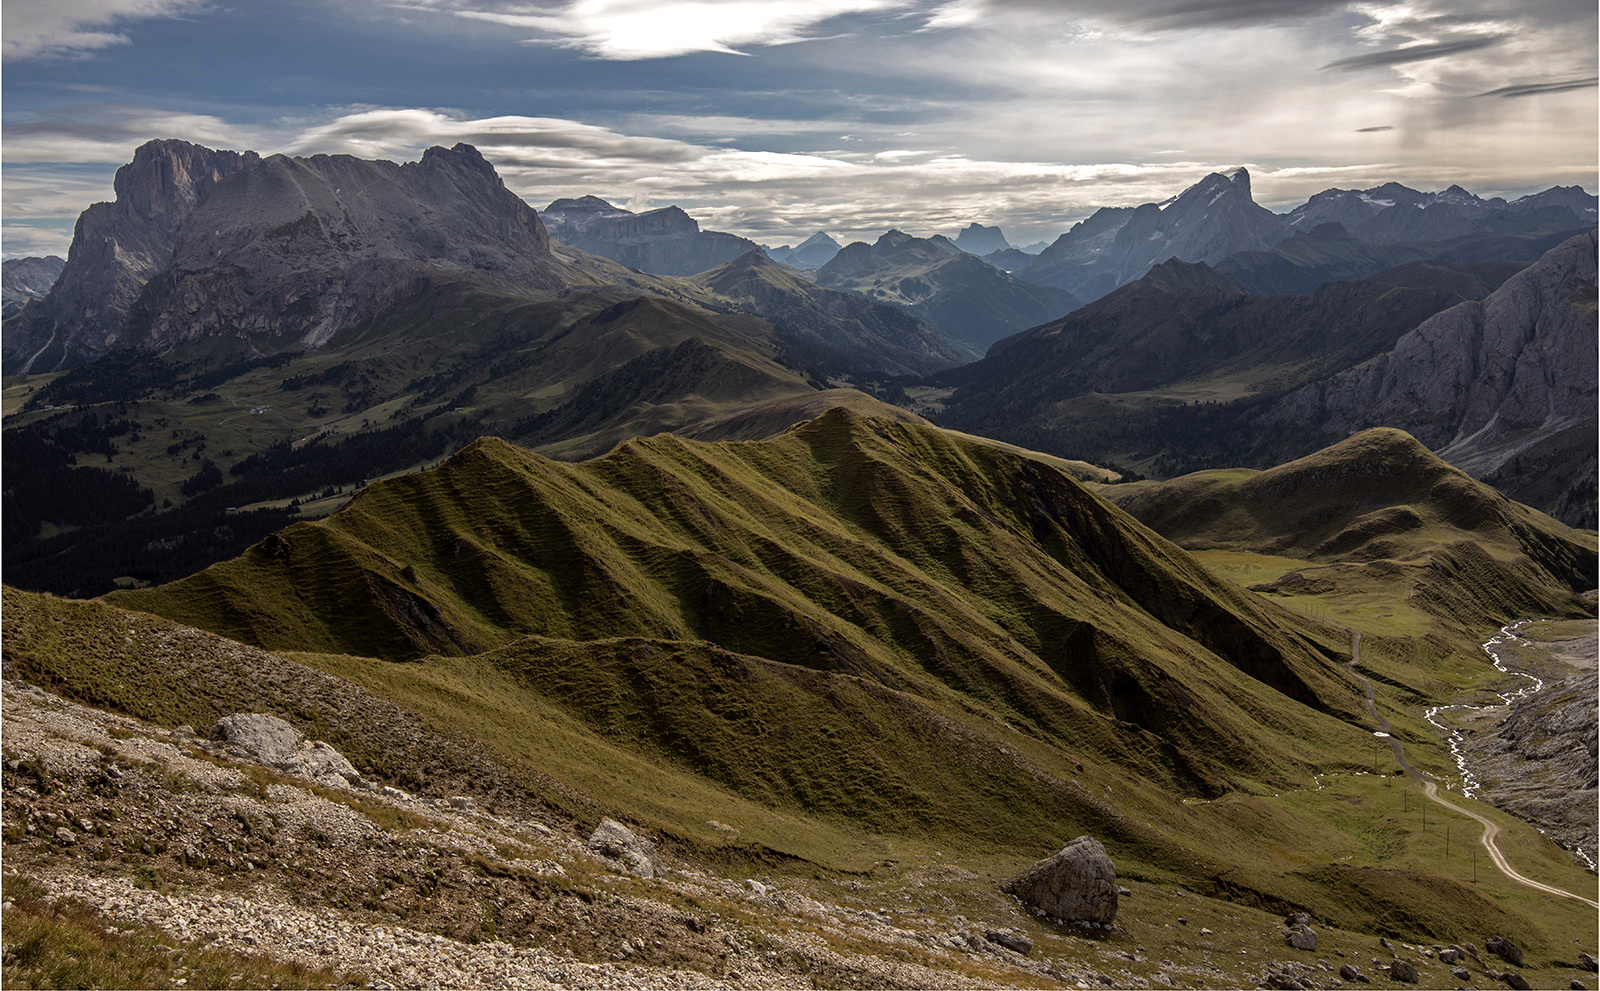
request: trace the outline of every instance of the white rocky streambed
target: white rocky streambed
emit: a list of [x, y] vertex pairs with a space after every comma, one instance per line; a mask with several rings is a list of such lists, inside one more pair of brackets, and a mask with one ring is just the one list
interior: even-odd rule
[[[1596, 676], [1592, 670], [1553, 682], [1508, 666], [1509, 648], [1536, 649], [1541, 646], [1520, 635], [1528, 620], [1507, 625], [1481, 646], [1500, 673], [1524, 680], [1517, 689], [1493, 693], [1501, 700], [1495, 705], [1454, 704], [1431, 707], [1423, 715], [1444, 735], [1461, 777], [1461, 793], [1499, 806], [1537, 825], [1593, 871], [1597, 865], [1595, 817], [1596, 804]], [[1585, 651], [1590, 669], [1594, 666], [1592, 639]]]

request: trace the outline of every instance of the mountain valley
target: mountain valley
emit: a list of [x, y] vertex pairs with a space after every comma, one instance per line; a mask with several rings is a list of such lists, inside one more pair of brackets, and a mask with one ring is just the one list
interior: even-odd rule
[[[115, 200], [84, 212], [65, 263], [8, 264], [4, 356], [4, 983], [19, 986], [1189, 987], [1588, 986], [1595, 981], [1594, 712], [1597, 398], [1594, 197], [1570, 186], [1511, 201], [1390, 185], [1324, 192], [1282, 215], [1255, 204], [1244, 168], [1210, 174], [1168, 202], [1098, 210], [1034, 256], [977, 222], [950, 238], [894, 231], [841, 246], [824, 232], [781, 250], [710, 230], [676, 206], [634, 213], [592, 194], [529, 207], [471, 144], [429, 148], [416, 162], [222, 151], [160, 139], [117, 172]], [[1084, 891], [1095, 912], [1061, 914], [1013, 882], [1087, 844], [1111, 865]]]

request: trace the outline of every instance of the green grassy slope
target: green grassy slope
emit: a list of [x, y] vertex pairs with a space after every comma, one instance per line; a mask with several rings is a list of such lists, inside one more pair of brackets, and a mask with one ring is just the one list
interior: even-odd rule
[[1266, 555], [1292, 563], [1253, 587], [1280, 595], [1323, 595], [1350, 600], [1366, 598], [1388, 610], [1415, 610], [1454, 629], [1468, 631], [1527, 615], [1583, 615], [1590, 611], [1574, 593], [1593, 585], [1597, 559], [1594, 538], [1513, 501], [1447, 464], [1403, 431], [1382, 428], [1364, 431], [1319, 452], [1265, 471], [1206, 471], [1163, 482], [1145, 482], [1105, 489], [1105, 494], [1154, 529], [1190, 550]]
[[[200, 724], [240, 707], [282, 711], [382, 773], [404, 773], [419, 758], [372, 746], [374, 727], [402, 717], [497, 755], [498, 794], [518, 788], [582, 821], [619, 813], [688, 850], [720, 858], [801, 859], [822, 870], [866, 871], [885, 859], [923, 861], [947, 855], [1002, 877], [1073, 836], [1092, 832], [1110, 847], [1123, 877], [1281, 911], [1301, 906], [1338, 925], [1423, 941], [1508, 931], [1548, 956], [1575, 920], [1495, 886], [1474, 890], [1397, 809], [1403, 784], [1384, 785], [1358, 686], [1341, 668], [1349, 636], [1214, 577], [1194, 559], [1047, 465], [932, 429], [836, 410], [766, 442], [696, 443], [667, 435], [629, 443], [598, 460], [570, 465], [484, 439], [432, 471], [374, 484], [329, 520], [294, 526], [235, 560], [164, 588], [111, 596], [115, 603], [281, 650], [383, 701], [351, 706], [164, 618], [7, 591], [6, 664], [26, 679], [162, 722]], [[1442, 773], [1450, 762], [1411, 708], [1446, 691], [1449, 672], [1414, 668], [1402, 638], [1372, 636], [1362, 651], [1384, 709], [1417, 765]], [[1571, 887], [1564, 853], [1508, 820], [1526, 871]], [[465, 777], [434, 750], [428, 776]], [[202, 675], [179, 655], [202, 655], [219, 673]]]
[[[1213, 793], [1237, 778], [1271, 778], [1312, 760], [1316, 740], [1338, 740], [1361, 710], [1353, 688], [1293, 625], [1295, 619], [1212, 577], [1192, 560], [1055, 471], [1033, 461], [920, 428], [836, 410], [771, 442], [700, 445], [667, 436], [631, 442], [597, 461], [567, 466], [492, 440], [478, 442], [434, 471], [372, 485], [329, 521], [296, 525], [231, 561], [164, 588], [114, 595], [113, 600], [267, 647], [399, 658], [508, 649], [529, 635], [567, 640], [704, 640], [725, 650], [878, 685], [954, 707], [979, 703], [1031, 736], [1111, 756], [1184, 790]], [[1303, 723], [1294, 735], [1274, 732], [1286, 705]]]

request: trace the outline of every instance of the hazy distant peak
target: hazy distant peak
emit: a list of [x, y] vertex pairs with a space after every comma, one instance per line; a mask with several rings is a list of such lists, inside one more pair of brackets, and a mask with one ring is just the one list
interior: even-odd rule
[[808, 248], [817, 247], [831, 247], [835, 249], [841, 247], [837, 241], [824, 232], [819, 231], [796, 246], [794, 251], [798, 252]]

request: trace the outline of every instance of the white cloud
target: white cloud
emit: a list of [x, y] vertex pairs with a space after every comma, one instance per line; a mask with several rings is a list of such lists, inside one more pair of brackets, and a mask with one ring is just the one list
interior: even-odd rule
[[69, 250], [73, 233], [70, 227], [65, 228], [7, 222], [0, 229], [0, 254], [7, 258], [53, 255], [65, 258]]
[[907, 6], [912, 0], [572, 0], [556, 10], [515, 3], [475, 0], [395, 0], [402, 5], [449, 11], [460, 17], [534, 33], [524, 40], [576, 49], [602, 59], [631, 60], [671, 57], [701, 52], [744, 54], [742, 48], [788, 44], [808, 38], [812, 29], [838, 16]]
[[177, 138], [212, 147], [243, 148], [260, 142], [265, 134], [259, 129], [242, 127], [212, 115], [168, 111], [128, 104], [99, 103], [60, 106], [32, 119], [6, 123], [3, 133], [3, 155], [6, 165], [47, 162], [120, 164], [129, 161], [135, 148], [153, 138]]
[[152, 18], [177, 16], [203, 9], [208, 0], [7, 0], [0, 9], [0, 46], [6, 59], [80, 55], [114, 45], [126, 44], [131, 39], [116, 29], [128, 22]]

